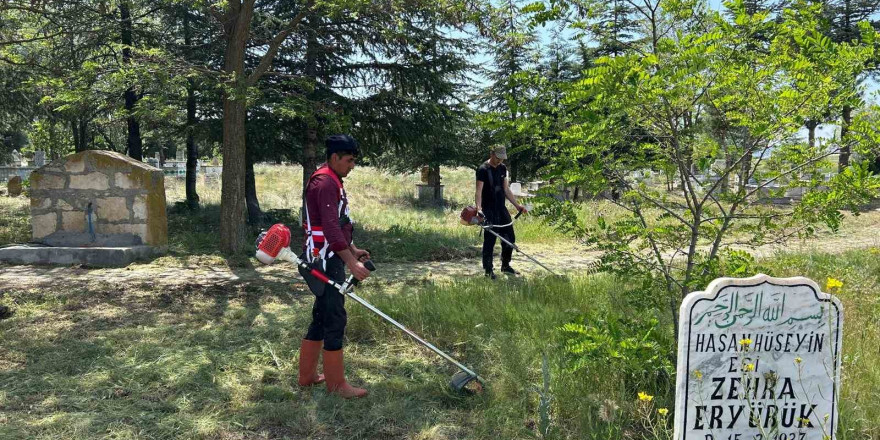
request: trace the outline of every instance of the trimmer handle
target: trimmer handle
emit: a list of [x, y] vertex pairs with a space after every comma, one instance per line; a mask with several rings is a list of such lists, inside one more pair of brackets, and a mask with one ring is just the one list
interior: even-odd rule
[[372, 261], [373, 260], [368, 260], [364, 262], [363, 261], [364, 266], [371, 272], [376, 270], [376, 267]]
[[523, 214], [524, 210], [519, 210], [517, 214], [516, 214], [514, 218], [515, 220], [517, 219]]
[[[371, 272], [376, 270], [376, 267], [372, 261], [373, 260], [368, 260], [361, 263]], [[358, 280], [353, 276], [350, 275], [347, 280], [345, 285], [355, 286], [359, 284], [360, 280]]]

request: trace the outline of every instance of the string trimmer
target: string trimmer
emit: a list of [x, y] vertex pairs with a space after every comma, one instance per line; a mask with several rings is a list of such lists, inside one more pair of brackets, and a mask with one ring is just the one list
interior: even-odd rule
[[464, 225], [477, 225], [486, 232], [490, 233], [494, 235], [503, 242], [524, 256], [532, 261], [552, 274], [556, 276], [559, 275], [531, 256], [523, 252], [516, 244], [512, 243], [493, 230], [493, 228], [501, 228], [509, 226], [522, 215], [523, 211], [518, 212], [513, 220], [509, 223], [505, 225], [493, 225], [480, 215], [476, 208], [472, 206], [468, 206], [460, 213], [460, 222]]
[[[456, 391], [467, 391], [479, 393], [482, 391], [482, 379], [476, 373], [416, 334], [353, 292], [354, 288], [359, 282], [351, 275], [341, 284], [331, 279], [319, 270], [314, 268], [300, 258], [289, 248], [291, 235], [289, 230], [284, 224], [275, 224], [266, 232], [264, 237], [258, 243], [256, 257], [261, 263], [269, 265], [276, 260], [288, 261], [307, 271], [313, 276], [322, 282], [333, 287], [401, 330], [417, 342], [431, 350], [460, 369], [452, 378], [449, 386]], [[375, 271], [377, 267], [370, 261], [365, 261], [364, 266], [371, 271]]]

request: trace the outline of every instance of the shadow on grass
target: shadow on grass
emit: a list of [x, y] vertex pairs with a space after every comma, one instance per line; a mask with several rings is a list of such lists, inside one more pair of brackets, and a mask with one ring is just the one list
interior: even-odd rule
[[[5, 341], [0, 351], [0, 410], [4, 415], [0, 439], [48, 438], [329, 438], [412, 438], [425, 427], [440, 423], [467, 423], [469, 411], [481, 401], [466, 401], [445, 391], [443, 379], [430, 364], [406, 361], [349, 356], [349, 380], [359, 384], [370, 384], [371, 398], [349, 403], [325, 394], [323, 387], [299, 388], [294, 381], [298, 343], [310, 316], [310, 295], [301, 300], [250, 282], [206, 287], [191, 285], [174, 292], [143, 290], [138, 286], [107, 286], [106, 290], [81, 290], [38, 294], [34, 292], [8, 292], [21, 305], [22, 313], [0, 324]], [[453, 409], [443, 416], [437, 415], [437, 406]]]
[[[380, 227], [358, 223], [354, 226], [356, 243], [371, 250], [374, 259], [378, 262], [450, 261], [466, 258], [476, 258], [480, 250], [474, 245], [475, 239], [466, 235], [449, 235], [415, 225], [395, 225]], [[184, 265], [194, 255], [221, 255], [218, 236], [220, 211], [219, 205], [203, 205], [199, 210], [189, 210], [183, 207], [174, 207], [168, 212], [169, 248], [169, 257]], [[298, 218], [293, 210], [271, 210], [266, 222], [259, 225], [246, 225], [248, 243], [240, 254], [223, 257], [232, 268], [250, 268], [253, 248], [250, 242], [258, 236], [261, 229], [266, 229], [274, 223], [283, 223], [290, 227], [292, 234], [292, 248], [297, 251], [303, 240]], [[422, 207], [427, 215], [443, 215], [444, 207]]]

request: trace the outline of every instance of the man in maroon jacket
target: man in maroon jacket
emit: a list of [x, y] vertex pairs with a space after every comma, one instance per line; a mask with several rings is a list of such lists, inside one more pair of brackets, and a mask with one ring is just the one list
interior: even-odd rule
[[[306, 235], [303, 258], [330, 278], [340, 283], [344, 281], [346, 267], [356, 279], [363, 280], [371, 274], [361, 262], [369, 259], [369, 253], [356, 247], [352, 240], [353, 227], [342, 179], [348, 175], [354, 167], [359, 151], [357, 142], [349, 135], [332, 135], [325, 140], [327, 161], [310, 177], [307, 187], [303, 224]], [[300, 272], [316, 297], [312, 312], [312, 321], [301, 344], [298, 382], [302, 386], [309, 386], [326, 381], [328, 392], [337, 394], [344, 398], [364, 397], [368, 390], [353, 387], [345, 381], [342, 344], [347, 317], [344, 305], [345, 296], [336, 289], [317, 280], [307, 271], [300, 267]], [[323, 344], [324, 375], [317, 374], [317, 363]]]

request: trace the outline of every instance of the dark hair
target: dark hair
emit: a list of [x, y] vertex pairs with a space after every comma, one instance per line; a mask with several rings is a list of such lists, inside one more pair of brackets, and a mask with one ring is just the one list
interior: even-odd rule
[[359, 154], [359, 147], [357, 142], [352, 136], [342, 134], [328, 136], [325, 140], [326, 154], [326, 159], [329, 161], [333, 153], [337, 154], [341, 157], [347, 155], [352, 155], [357, 157]]
[[326, 161], [330, 162], [329, 161], [332, 155], [335, 154], [339, 155], [340, 157], [341, 158], [347, 155], [354, 155], [352, 156], [358, 157], [358, 152], [353, 150], [339, 150], [337, 151], [329, 152], [329, 150], [326, 154]]

